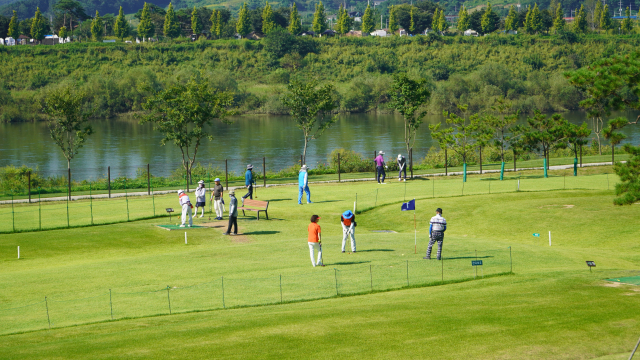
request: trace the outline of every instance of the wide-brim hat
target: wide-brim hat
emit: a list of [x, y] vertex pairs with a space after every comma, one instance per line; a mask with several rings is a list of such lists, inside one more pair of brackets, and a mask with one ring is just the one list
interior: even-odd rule
[[200, 180], [199, 182], [198, 180], [198, 184], [204, 184], [205, 183], [204, 180]]
[[307, 165], [302, 165], [301, 170], [307, 170], [308, 169]]
[[236, 190], [232, 189], [228, 191], [228, 194], [231, 195], [235, 195], [235, 191]]
[[378, 155], [379, 154], [380, 155], [384, 155], [385, 153], [383, 151], [379, 151]]
[[349, 219], [353, 217], [354, 215], [351, 210], [348, 210], [346, 211], [341, 215], [346, 219]]
[[177, 194], [178, 193], [179, 194], [183, 194], [184, 192], [184, 190], [178, 190]]
[[219, 182], [220, 180], [220, 178], [216, 178], [215, 177], [214, 182]]
[[253, 167], [250, 163], [248, 166], [247, 164], [247, 168], [248, 170], [253, 169]]

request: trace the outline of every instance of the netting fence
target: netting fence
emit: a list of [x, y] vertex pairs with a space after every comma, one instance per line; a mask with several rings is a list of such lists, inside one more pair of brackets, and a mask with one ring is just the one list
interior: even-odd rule
[[[142, 292], [137, 288], [105, 289], [83, 294], [63, 293], [46, 295], [39, 299], [24, 300], [14, 306], [8, 304], [0, 310], [0, 334], [12, 333], [131, 318], [250, 306], [256, 306], [322, 299], [414, 287], [433, 286], [513, 273], [513, 266], [511, 248], [492, 250], [450, 253], [441, 260], [410, 260], [381, 264], [339, 266], [329, 266], [312, 272], [296, 274], [275, 274], [260, 278], [250, 278], [218, 276], [213, 278], [210, 282], [188, 285], [147, 286]], [[482, 265], [472, 265], [473, 261], [482, 260]]]

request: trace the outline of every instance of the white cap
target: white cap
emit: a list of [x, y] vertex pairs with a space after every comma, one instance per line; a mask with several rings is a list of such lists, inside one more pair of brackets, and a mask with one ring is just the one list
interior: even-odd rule
[[384, 155], [385, 153], [383, 151], [379, 151], [379, 155]]
[[398, 158], [399, 160], [403, 157], [402, 156], [401, 154], [398, 154]]
[[204, 180], [201, 180], [197, 183], [200, 184], [204, 184], [205, 183]]
[[306, 164], [304, 165], [302, 165], [301, 170], [307, 170], [308, 168]]
[[182, 190], [178, 190], [178, 193], [179, 195], [184, 193], [184, 191]]
[[228, 192], [229, 195], [235, 195], [235, 189], [230, 189]]
[[253, 169], [253, 166], [250, 164], [248, 164], [247, 167], [248, 170]]

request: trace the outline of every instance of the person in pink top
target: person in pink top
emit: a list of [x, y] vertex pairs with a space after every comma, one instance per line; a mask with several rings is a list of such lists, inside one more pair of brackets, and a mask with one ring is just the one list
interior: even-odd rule
[[386, 154], [382, 151], [379, 151], [378, 155], [375, 159], [377, 173], [376, 175], [376, 179], [379, 184], [385, 184], [384, 182], [386, 175], [385, 168], [387, 167], [384, 161], [384, 159], [383, 155]]

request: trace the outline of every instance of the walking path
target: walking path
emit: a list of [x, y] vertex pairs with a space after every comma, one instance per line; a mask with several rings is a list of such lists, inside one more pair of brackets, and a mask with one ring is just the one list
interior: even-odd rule
[[[71, 196], [71, 201], [93, 198], [98, 199], [140, 196], [148, 196], [148, 192], [144, 191], [142, 192], [120, 193], [105, 194], [87, 195], [75, 195]], [[67, 196], [60, 197], [52, 197], [37, 199], [25, 199], [13, 200], [13, 203], [36, 203], [40, 201], [44, 202], [59, 201], [67, 201]], [[454, 172], [426, 174], [413, 175], [417, 178], [447, 176], [463, 175], [462, 171]], [[550, 166], [548, 170], [558, 170], [573, 169], [573, 164], [567, 165], [558, 165]], [[583, 167], [603, 166], [612, 165], [612, 162], [601, 162], [599, 163], [590, 163], [582, 164]], [[369, 178], [362, 178], [341, 180], [341, 182], [376, 181], [374, 177]], [[154, 191], [152, 194], [159, 195], [174, 193], [178, 190], [174, 190]], [[283, 186], [288, 186], [297, 185], [297, 183], [267, 184], [266, 187]], [[517, 168], [516, 171], [531, 170], [542, 170], [544, 167], [531, 167], [527, 168]], [[324, 181], [309, 182], [312, 184], [331, 183], [338, 183], [338, 180], [328, 180]], [[493, 173], [500, 173], [500, 170], [483, 170], [482, 174]], [[0, 205], [5, 204], [12, 204], [11, 200], [0, 201]], [[480, 171], [467, 171], [467, 174], [480, 174]], [[244, 185], [237, 187], [229, 187], [232, 189], [243, 189]], [[505, 169], [505, 172], [514, 172], [514, 170], [509, 170]], [[256, 185], [256, 187], [264, 187], [264, 185]], [[620, 162], [625, 163], [625, 161]]]

